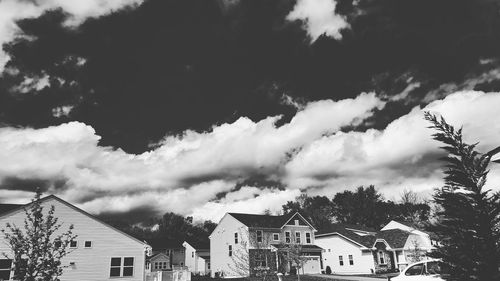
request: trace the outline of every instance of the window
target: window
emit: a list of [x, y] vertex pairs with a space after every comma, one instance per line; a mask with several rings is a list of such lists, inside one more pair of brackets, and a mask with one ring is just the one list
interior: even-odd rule
[[297, 244], [301, 244], [301, 233], [299, 232], [295, 232], [295, 241]]
[[[123, 258], [123, 263], [121, 257], [112, 257], [111, 260], [110, 273], [110, 277], [126, 277], [133, 276], [134, 261], [134, 257], [127, 257]], [[157, 264], [155, 263], [154, 267], [157, 267]]]
[[291, 235], [289, 234], [292, 234], [288, 231], [286, 231], [285, 234], [285, 242], [287, 243], [291, 243]]
[[306, 242], [307, 244], [311, 244], [312, 240], [311, 242], [311, 234], [310, 232], [306, 232], [305, 236], [306, 234]]
[[423, 263], [421, 264], [417, 264], [412, 266], [406, 270], [405, 275], [409, 276], [422, 275], [424, 272], [424, 268], [425, 268]]
[[238, 233], [234, 233], [234, 236], [235, 244], [238, 244]]
[[180, 262], [180, 266], [184, 266], [184, 263], [182, 262]]
[[55, 248], [59, 248], [63, 245], [62, 244], [61, 240], [56, 240], [54, 243]]
[[121, 276], [121, 258], [119, 257], [114, 257], [112, 258], [111, 259], [111, 264], [110, 273], [110, 277], [117, 277]]
[[349, 264], [352, 265], [354, 265], [353, 256], [354, 255], [348, 255], [349, 260]]
[[294, 220], [294, 224], [298, 226], [299, 225], [299, 221], [300, 220], [296, 219]]
[[228, 256], [230, 256], [231, 258], [232, 254], [232, 245], [228, 245]]
[[92, 248], [92, 241], [85, 241], [84, 244], [84, 248]]
[[339, 265], [342, 266], [344, 265], [343, 256], [339, 256]]
[[[134, 262], [134, 258], [132, 257], [126, 257], [124, 258], [123, 275], [121, 276], [133, 276]], [[165, 263], [166, 265], [166, 262]]]
[[260, 243], [263, 241], [263, 231], [261, 230], [257, 230], [256, 232], [257, 238], [257, 242]]
[[328, 252], [331, 252], [331, 249], [328, 249]]
[[194, 252], [192, 252], [192, 258], [194, 258]]
[[279, 233], [273, 233], [273, 240], [275, 241], [279, 241], [280, 240]]
[[11, 271], [12, 261], [11, 259], [0, 259], [0, 280], [10, 280], [10, 275]]
[[167, 262], [155, 262], [154, 264], [154, 268], [155, 270], [159, 270], [168, 269], [168, 267]]
[[384, 252], [383, 251], [379, 251], [378, 254], [379, 265], [380, 264], [386, 264]]
[[71, 240], [70, 243], [70, 248], [77, 248], [78, 246], [78, 242], [75, 240]]
[[257, 254], [255, 258], [255, 265], [258, 267], [267, 267], [267, 263], [265, 254]]
[[207, 262], [207, 269], [210, 270], [210, 266], [211, 266], [210, 262]]

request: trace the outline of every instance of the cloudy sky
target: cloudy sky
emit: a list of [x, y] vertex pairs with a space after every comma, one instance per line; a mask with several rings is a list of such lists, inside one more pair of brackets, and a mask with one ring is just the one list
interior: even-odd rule
[[[227, 211], [259, 213], [266, 209], [279, 210], [282, 204], [302, 193], [331, 196], [337, 192], [373, 183], [388, 199], [395, 199], [406, 188], [426, 195], [442, 184], [439, 144], [430, 139], [431, 131], [423, 118], [423, 110], [444, 116], [454, 126], [463, 126], [467, 141], [478, 142], [483, 152], [500, 144], [500, 3], [493, 0], [52, 0], [0, 0], [0, 194], [0, 202], [25, 203], [36, 187], [57, 195], [95, 214], [123, 216], [138, 221], [169, 211], [202, 219], [217, 220]], [[500, 169], [493, 166], [488, 187], [500, 189]]]

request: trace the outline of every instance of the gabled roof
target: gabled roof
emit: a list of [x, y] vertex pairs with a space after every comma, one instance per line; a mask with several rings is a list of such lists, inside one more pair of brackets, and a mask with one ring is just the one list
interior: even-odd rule
[[283, 215], [278, 216], [270, 215], [246, 214], [242, 213], [227, 213], [248, 227], [269, 228], [273, 228], [280, 229], [288, 223], [293, 217], [297, 215], [301, 217], [310, 227], [314, 228], [300, 213], [296, 212], [295, 213], [291, 213]]
[[400, 248], [404, 247], [408, 238], [411, 233], [400, 229], [392, 229], [388, 230], [380, 231], [376, 234], [376, 238], [385, 240], [390, 247], [394, 249]]
[[208, 241], [195, 241], [191, 239], [187, 240], [182, 244], [186, 243], [188, 244], [196, 250], [210, 250], [210, 242]]
[[13, 204], [0, 204], [0, 215], [16, 210], [20, 208], [25, 205]]
[[248, 227], [276, 228], [281, 228], [289, 219], [295, 215], [292, 213], [285, 215], [278, 216], [268, 215], [248, 214], [240, 213], [227, 213]]
[[316, 234], [316, 238], [333, 235], [339, 235], [357, 244], [362, 247], [371, 248], [376, 239], [374, 235], [368, 235], [362, 236], [357, 234], [351, 230], [346, 228], [344, 224], [334, 224], [329, 227], [325, 229], [323, 229], [320, 233]]
[[[137, 242], [146, 246], [148, 244], [108, 224], [102, 221], [96, 217], [77, 207], [54, 195], [49, 195], [39, 200], [40, 203], [51, 200], [55, 200], [88, 217], [96, 221], [104, 226], [109, 228]], [[31, 202], [24, 205], [18, 205], [8, 204], [1, 204], [4, 205], [9, 205], [9, 210], [4, 212], [0, 212], [0, 218], [8, 216], [18, 211], [23, 210], [23, 208], [27, 208], [33, 203]]]
[[181, 240], [177, 240], [166, 238], [153, 238], [149, 239], [146, 239], [146, 240], [150, 246], [151, 246], [154, 251], [170, 249], [178, 249], [184, 247], [182, 246], [182, 242]]

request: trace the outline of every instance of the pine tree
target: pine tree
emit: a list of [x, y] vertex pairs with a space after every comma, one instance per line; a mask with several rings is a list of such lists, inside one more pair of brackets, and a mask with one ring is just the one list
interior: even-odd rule
[[69, 243], [77, 237], [73, 233], [73, 225], [70, 225], [68, 230], [64, 232], [59, 231], [62, 225], [55, 216], [55, 209], [52, 205], [48, 211], [44, 213], [44, 208], [40, 203], [41, 192], [38, 190], [31, 204], [24, 209], [26, 217], [22, 228], [9, 223], [6, 224], [6, 228], [1, 230], [4, 236], [6, 243], [10, 246], [12, 253], [3, 253], [4, 256], [13, 260], [14, 275], [12, 279], [23, 281], [57, 281], [63, 272], [63, 267], [61, 263], [61, 259], [68, 254]]
[[439, 209], [437, 213], [437, 220], [429, 226], [429, 230], [436, 234], [440, 240], [440, 243], [432, 254], [433, 257], [440, 258], [450, 267], [451, 280], [500, 280], [499, 266], [500, 256], [500, 194], [484, 188], [489, 170], [488, 169], [492, 156], [500, 149], [498, 148], [482, 155], [476, 149], [477, 143], [472, 145], [465, 143], [462, 138], [462, 129], [456, 130], [442, 118], [440, 119], [427, 112], [424, 117], [433, 124], [430, 128], [436, 129], [437, 133], [433, 134], [434, 139], [445, 144], [442, 148], [449, 154], [442, 159], [446, 162], [445, 178], [445, 185], [436, 191], [433, 198]]

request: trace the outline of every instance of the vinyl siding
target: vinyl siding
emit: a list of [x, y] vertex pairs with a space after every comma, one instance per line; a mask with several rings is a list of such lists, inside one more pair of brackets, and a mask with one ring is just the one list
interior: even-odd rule
[[[76, 266], [65, 268], [60, 281], [99, 281], [117, 279], [116, 277], [110, 277], [110, 263], [112, 257], [134, 257], [134, 273], [132, 277], [119, 277], [118, 279], [123, 280], [137, 281], [144, 280], [145, 252], [145, 245], [82, 213], [61, 202], [56, 199], [50, 198], [42, 203], [47, 212], [51, 205], [55, 205], [55, 215], [63, 225], [60, 231], [66, 231], [71, 223], [74, 225], [74, 233], [77, 235], [78, 247], [65, 257], [62, 262], [63, 266], [68, 266], [70, 262], [74, 262]], [[25, 216], [24, 211], [22, 210], [0, 218], [0, 227], [3, 228], [7, 222], [22, 226]], [[11, 251], [3, 241], [0, 244], [0, 253], [4, 252], [10, 255]], [[92, 248], [88, 249], [84, 248], [84, 241], [92, 241]]]
[[[228, 256], [228, 245], [232, 245], [233, 251], [233, 255], [244, 255], [241, 253], [247, 253], [242, 246], [243, 241], [248, 243], [248, 230], [243, 224], [230, 215], [226, 214], [221, 220], [216, 228], [210, 237], [210, 246], [211, 268], [211, 276], [214, 277], [216, 272], [223, 272], [226, 277], [243, 277], [249, 275], [248, 269], [245, 270], [241, 268], [237, 269], [235, 263], [235, 259]], [[234, 232], [238, 232], [239, 243], [235, 245], [234, 236]]]
[[[320, 237], [316, 237], [315, 244], [321, 247], [325, 250], [322, 254], [323, 260], [323, 270], [326, 270], [326, 266], [330, 266], [332, 273], [349, 274], [370, 274], [374, 268], [374, 264], [372, 254], [370, 251], [362, 251], [359, 245], [356, 244], [345, 239], [338, 235], [330, 235], [332, 236]], [[349, 255], [353, 255], [354, 265], [349, 265]], [[343, 256], [344, 265], [340, 267], [339, 256]]]

